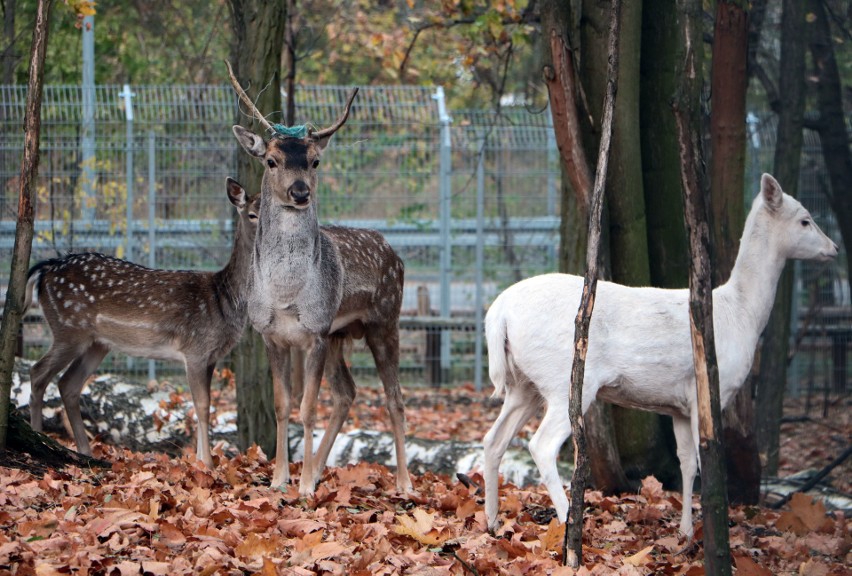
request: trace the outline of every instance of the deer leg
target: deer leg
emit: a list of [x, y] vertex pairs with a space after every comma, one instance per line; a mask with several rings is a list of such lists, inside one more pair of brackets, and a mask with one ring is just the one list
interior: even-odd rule
[[356, 394], [355, 383], [343, 357], [343, 338], [331, 338], [327, 355], [325, 375], [330, 385], [333, 406], [331, 417], [315, 457], [313, 484], [316, 485], [319, 481], [326, 464], [329, 453], [348, 415]]
[[391, 423], [395, 446], [397, 464], [396, 477], [397, 490], [402, 493], [412, 491], [412, 485], [407, 466], [407, 461], [405, 449], [405, 426], [404, 403], [399, 381], [399, 334], [394, 323], [394, 328], [385, 330], [376, 330], [368, 327], [365, 334], [366, 342], [372, 353], [375, 361], [378, 373], [384, 388], [386, 399], [386, 406]]
[[43, 401], [46, 388], [54, 377], [80, 355], [80, 350], [76, 347], [69, 347], [58, 344], [54, 338], [54, 343], [45, 355], [33, 365], [30, 374], [31, 385], [30, 410], [30, 419], [31, 427], [36, 431], [41, 431], [43, 427]]
[[558, 521], [566, 522], [569, 508], [569, 502], [557, 468], [557, 459], [560, 448], [571, 433], [571, 423], [565, 408], [568, 404], [568, 398], [566, 394], [558, 399], [549, 400], [547, 410], [541, 424], [530, 441], [529, 448], [556, 510]]
[[313, 432], [316, 421], [316, 408], [328, 347], [327, 337], [317, 337], [313, 345], [306, 353], [305, 382], [305, 387], [300, 408], [300, 417], [303, 423], [304, 433], [303, 443], [304, 447], [304, 458], [299, 491], [301, 495], [306, 496], [314, 493], [315, 487], [313, 479], [321, 474], [321, 470], [315, 470], [315, 466], [313, 450]]
[[290, 383], [290, 347], [277, 345], [265, 340], [273, 380], [274, 406], [276, 418], [276, 446], [275, 463], [272, 481], [272, 487], [281, 487], [290, 482], [288, 432], [291, 396]]
[[511, 441], [524, 424], [534, 415], [540, 405], [540, 401], [524, 387], [514, 387], [507, 383], [507, 391], [501, 411], [495, 422], [484, 438], [484, 470], [485, 492], [485, 510], [488, 529], [494, 532], [498, 527], [497, 517], [499, 506], [499, 466], [503, 456]]
[[58, 386], [62, 399], [74, 436], [78, 452], [87, 455], [92, 454], [82, 417], [80, 409], [80, 396], [86, 380], [95, 370], [109, 351], [109, 348], [102, 344], [95, 342], [79, 357], [70, 365], [58, 382]]
[[207, 365], [186, 361], [185, 368], [197, 419], [196, 442], [196, 455], [208, 468], [213, 469], [213, 462], [210, 448], [209, 437], [210, 403], [210, 389], [213, 371], [215, 367], [215, 363]]
[[[673, 417], [673, 426], [682, 476], [682, 511], [680, 525], [680, 532], [685, 536], [691, 539], [693, 535], [692, 504], [692, 498], [694, 487], [694, 483], [698, 467], [698, 456], [695, 444], [697, 436], [697, 430], [693, 431], [693, 427], [690, 419], [679, 417]], [[696, 436], [692, 437], [694, 432]]]

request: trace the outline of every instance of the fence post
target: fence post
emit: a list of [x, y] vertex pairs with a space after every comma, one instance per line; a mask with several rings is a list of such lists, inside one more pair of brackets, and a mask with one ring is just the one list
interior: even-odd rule
[[95, 166], [95, 93], [94, 62], [94, 16], [85, 16], [82, 23], [82, 107], [81, 146], [82, 183], [83, 195], [81, 205], [81, 216], [83, 221], [91, 223], [94, 219], [96, 177]]
[[[440, 313], [443, 318], [449, 319], [451, 315], [450, 284], [452, 271], [451, 208], [452, 145], [450, 127], [452, 120], [447, 113], [443, 87], [438, 86], [433, 97], [437, 102], [439, 121], [441, 128], [439, 163], [440, 217]], [[441, 382], [448, 382], [450, 375], [450, 331], [442, 328], [441, 337]]]
[[126, 144], [125, 148], [126, 158], [126, 222], [125, 245], [125, 260], [133, 261], [134, 241], [134, 212], [133, 208], [134, 200], [134, 129], [133, 124], [134, 120], [133, 103], [132, 99], [135, 95], [131, 90], [129, 84], [124, 84], [123, 90], [118, 96], [124, 100], [126, 123]]
[[[149, 247], [148, 262], [148, 266], [153, 269], [157, 267], [156, 254], [156, 228], [155, 224], [156, 208], [156, 158], [155, 145], [156, 141], [154, 132], [149, 130], [148, 135], [148, 243]], [[156, 381], [156, 361], [149, 358], [148, 367], [148, 381]]]
[[484, 264], [484, 164], [487, 135], [482, 141], [477, 164], [476, 222], [475, 282], [474, 312], [475, 322], [475, 340], [474, 383], [476, 392], [481, 392], [482, 388], [483, 354], [483, 313], [484, 301], [483, 286]]

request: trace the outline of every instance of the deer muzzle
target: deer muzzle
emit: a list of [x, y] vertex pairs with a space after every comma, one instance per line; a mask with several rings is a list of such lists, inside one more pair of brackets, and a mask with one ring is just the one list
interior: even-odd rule
[[296, 180], [288, 189], [288, 194], [296, 206], [303, 206], [309, 203], [310, 197], [310, 187], [302, 180]]

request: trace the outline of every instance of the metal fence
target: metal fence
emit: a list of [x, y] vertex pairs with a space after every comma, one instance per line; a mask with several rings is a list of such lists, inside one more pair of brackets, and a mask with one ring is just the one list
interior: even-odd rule
[[[322, 221], [380, 229], [406, 262], [401, 370], [407, 382], [483, 382], [485, 357], [480, 327], [484, 309], [503, 288], [524, 277], [557, 269], [560, 178], [558, 158], [549, 112], [535, 114], [523, 109], [505, 109], [500, 113], [446, 110], [442, 90], [417, 87], [365, 87], [358, 96], [346, 127], [337, 133], [320, 170], [320, 214]], [[95, 92], [93, 153], [84, 152], [81, 86], [46, 86], [44, 92], [42, 154], [36, 202], [37, 226], [33, 261], [70, 251], [94, 250], [123, 257], [152, 267], [214, 269], [224, 265], [230, 250], [233, 218], [224, 190], [225, 176], [234, 174], [238, 148], [230, 130], [238, 105], [229, 86], [97, 86]], [[0, 285], [4, 294], [14, 233], [26, 87], [0, 85]], [[806, 266], [797, 267], [797, 320], [811, 309], [815, 285], [821, 298], [831, 293], [832, 305], [849, 310], [847, 272], [840, 266], [832, 267], [827, 281]], [[297, 123], [331, 124], [343, 106], [349, 87], [307, 86], [296, 92]], [[801, 196], [826, 231], [839, 241], [832, 215], [819, 192], [825, 178], [818, 152], [809, 136]], [[753, 179], [745, 195], [749, 204], [760, 175], [771, 161], [772, 125], [754, 120], [749, 152]], [[140, 378], [180, 375], [180, 365], [135, 360], [113, 353], [102, 369], [125, 371]], [[25, 323], [24, 355], [37, 359], [51, 340], [42, 322]], [[823, 337], [810, 328], [806, 348], [810, 358], [824, 358]], [[356, 347], [352, 366], [363, 375], [373, 369], [367, 351]], [[792, 368], [796, 382], [804, 377], [801, 361]], [[841, 357], [835, 352], [828, 363], [837, 368]]]

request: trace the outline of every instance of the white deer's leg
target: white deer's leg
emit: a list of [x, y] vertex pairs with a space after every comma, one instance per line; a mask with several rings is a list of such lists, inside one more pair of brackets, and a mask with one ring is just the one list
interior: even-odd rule
[[33, 365], [30, 374], [31, 386], [30, 409], [30, 421], [32, 429], [40, 432], [43, 427], [43, 401], [46, 388], [54, 377], [80, 354], [76, 347], [73, 348], [56, 344], [56, 337], [54, 343], [45, 355]]
[[559, 475], [557, 465], [557, 458], [562, 445], [571, 434], [571, 424], [567, 412], [568, 400], [566, 395], [563, 402], [550, 401], [545, 415], [540, 426], [531, 439], [529, 447], [534, 460], [542, 476], [542, 481], [548, 491], [560, 522], [565, 522], [568, 514], [569, 504], [562, 481]]
[[276, 451], [272, 482], [272, 487], [280, 487], [290, 482], [288, 431], [291, 399], [290, 378], [290, 348], [277, 346], [265, 339], [266, 346], [272, 375], [274, 399], [274, 407], [276, 418]]
[[365, 338], [374, 358], [379, 376], [382, 382], [386, 398], [386, 407], [390, 419], [394, 440], [397, 466], [396, 475], [396, 485], [399, 492], [404, 493], [412, 490], [412, 484], [407, 467], [407, 461], [405, 445], [405, 425], [404, 402], [399, 382], [399, 336], [395, 326], [389, 330], [378, 330], [374, 328], [367, 331]]
[[340, 338], [335, 338], [330, 342], [327, 358], [325, 376], [330, 386], [332, 397], [332, 413], [321, 442], [314, 459], [314, 472], [313, 485], [317, 484], [325, 467], [329, 453], [347, 417], [356, 395], [355, 382], [344, 360], [342, 345], [344, 341]]
[[83, 422], [80, 409], [80, 397], [87, 378], [92, 374], [109, 351], [107, 347], [98, 343], [94, 343], [79, 357], [70, 365], [58, 382], [58, 386], [62, 399], [75, 439], [78, 452], [87, 455], [91, 455], [91, 450]]
[[683, 488], [682, 495], [683, 505], [680, 526], [680, 532], [689, 538], [693, 537], [692, 504], [692, 498], [695, 479], [698, 467], [698, 458], [691, 420], [683, 417], [673, 417], [673, 428], [676, 440], [678, 457], [680, 461]]
[[485, 492], [485, 509], [488, 528], [492, 532], [498, 528], [497, 518], [499, 507], [499, 468], [502, 458], [512, 439], [522, 427], [538, 409], [540, 405], [539, 401], [534, 394], [526, 393], [526, 388], [515, 387], [514, 383], [507, 383], [507, 391], [500, 414], [484, 438], [484, 470]]
[[321, 470], [315, 470], [315, 460], [313, 450], [313, 432], [316, 421], [316, 408], [325, 362], [328, 346], [327, 337], [317, 337], [313, 345], [306, 353], [305, 386], [303, 397], [300, 407], [300, 417], [302, 421], [304, 430], [304, 458], [299, 490], [300, 494], [304, 496], [313, 494], [315, 490], [314, 478], [321, 474]]
[[215, 364], [205, 365], [201, 363], [191, 363], [187, 360], [185, 367], [197, 420], [196, 441], [196, 456], [209, 468], [213, 469], [213, 463], [209, 440], [210, 398], [210, 385]]

